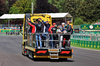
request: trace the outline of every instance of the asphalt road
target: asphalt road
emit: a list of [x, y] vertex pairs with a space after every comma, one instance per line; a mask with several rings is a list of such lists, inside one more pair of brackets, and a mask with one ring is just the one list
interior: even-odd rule
[[55, 60], [43, 59], [39, 59], [35, 60], [35, 61], [30, 59], [26, 57], [21, 55], [21, 49], [22, 37], [20, 36], [0, 36], [0, 66], [100, 66], [100, 51], [89, 50], [85, 49], [81, 49], [72, 47], [74, 51], [73, 53], [73, 57], [72, 59], [64, 60]]

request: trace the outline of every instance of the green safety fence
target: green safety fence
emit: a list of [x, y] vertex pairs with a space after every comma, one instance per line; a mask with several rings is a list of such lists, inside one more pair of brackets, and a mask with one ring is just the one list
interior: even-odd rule
[[100, 34], [73, 34], [72, 36], [71, 34], [71, 39], [84, 40], [85, 40], [88, 41], [86, 40], [91, 41], [100, 41]]
[[71, 39], [71, 45], [74, 46], [82, 47], [89, 48], [100, 49], [100, 41], [87, 41], [74, 39]]

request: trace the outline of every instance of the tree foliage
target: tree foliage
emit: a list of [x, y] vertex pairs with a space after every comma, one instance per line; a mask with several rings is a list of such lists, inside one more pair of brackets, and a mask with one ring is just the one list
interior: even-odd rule
[[36, 7], [34, 12], [37, 13], [54, 13], [59, 12], [57, 8], [53, 5], [49, 3], [48, 4], [48, 0], [37, 0], [36, 3]]
[[5, 9], [5, 13], [9, 13], [10, 7], [18, 0], [5, 0], [5, 5], [6, 5]]
[[12, 6], [10, 9], [9, 13], [12, 14], [16, 14], [20, 13], [20, 9], [19, 11], [18, 7]]
[[5, 0], [0, 0], [0, 17], [3, 13], [4, 15], [5, 9]]
[[[79, 17], [86, 23], [90, 23], [94, 22], [98, 20], [100, 20], [100, 0], [7, 0], [6, 0], [5, 4], [4, 2], [1, 2], [5, 0], [0, 0], [0, 13], [1, 15], [4, 11], [8, 11], [10, 6], [10, 10], [9, 13], [31, 13], [31, 2], [35, 3], [34, 4], [34, 11], [35, 13], [50, 12], [68, 12], [73, 16], [74, 20], [78, 19], [76, 18]], [[5, 10], [3, 9], [5, 5], [6, 3], [6, 8]], [[48, 1], [48, 3], [46, 2]], [[8, 4], [10, 5], [7, 5]]]
[[100, 0], [48, 0], [48, 2], [54, 5], [58, 8], [60, 12], [69, 12], [74, 18], [75, 20], [77, 17], [81, 17], [85, 22], [91, 22], [91, 23], [98, 20], [99, 18], [100, 20], [99, 14], [100, 16]]
[[79, 18], [76, 18], [74, 22], [74, 25], [79, 25], [84, 24], [84, 23], [83, 19]]
[[[14, 3], [16, 4], [13, 4], [13, 5], [10, 9], [9, 13], [31, 13], [31, 0], [18, 0]], [[17, 11], [13, 9], [18, 9]], [[14, 8], [14, 7], [15, 7], [16, 8]]]

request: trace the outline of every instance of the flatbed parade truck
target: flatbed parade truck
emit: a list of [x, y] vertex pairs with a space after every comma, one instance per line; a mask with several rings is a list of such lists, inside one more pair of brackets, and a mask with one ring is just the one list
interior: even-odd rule
[[[62, 47], [63, 43], [62, 45], [63, 41], [67, 41], [65, 43], [69, 41], [67, 40], [62, 40], [61, 42], [61, 34], [59, 34], [55, 33], [58, 35], [58, 40], [53, 40], [49, 39], [45, 40], [41, 40], [44, 45], [45, 42], [45, 46], [44, 46], [41, 48], [36, 48], [36, 36], [35, 38], [36, 34], [36, 33], [33, 34], [28, 32], [28, 28], [30, 27], [26, 21], [29, 17], [31, 19], [31, 23], [32, 21], [34, 23], [36, 19], [40, 18], [45, 21], [49, 21], [50, 26], [52, 26], [52, 19], [50, 15], [46, 14], [25, 14], [24, 20], [23, 23], [23, 34], [22, 49], [22, 55], [27, 56], [33, 59], [36, 58], [43, 58], [56, 59], [65, 58], [65, 59], [69, 58], [73, 58], [72, 53], [73, 53], [73, 49], [69, 46], [67, 46], [63, 48]], [[59, 43], [56, 45], [59, 45], [55, 48], [50, 48], [50, 47], [49, 43], [53, 41], [57, 41]], [[45, 35], [48, 35], [46, 36], [50, 37], [50, 35], [54, 35], [49, 33]], [[41, 35], [43, 34], [42, 32]], [[68, 35], [70, 34], [65, 34]]]

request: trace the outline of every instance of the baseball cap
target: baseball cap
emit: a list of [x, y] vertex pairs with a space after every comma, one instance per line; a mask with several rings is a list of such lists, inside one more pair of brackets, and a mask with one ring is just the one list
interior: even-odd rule
[[62, 23], [63, 26], [65, 23]]

